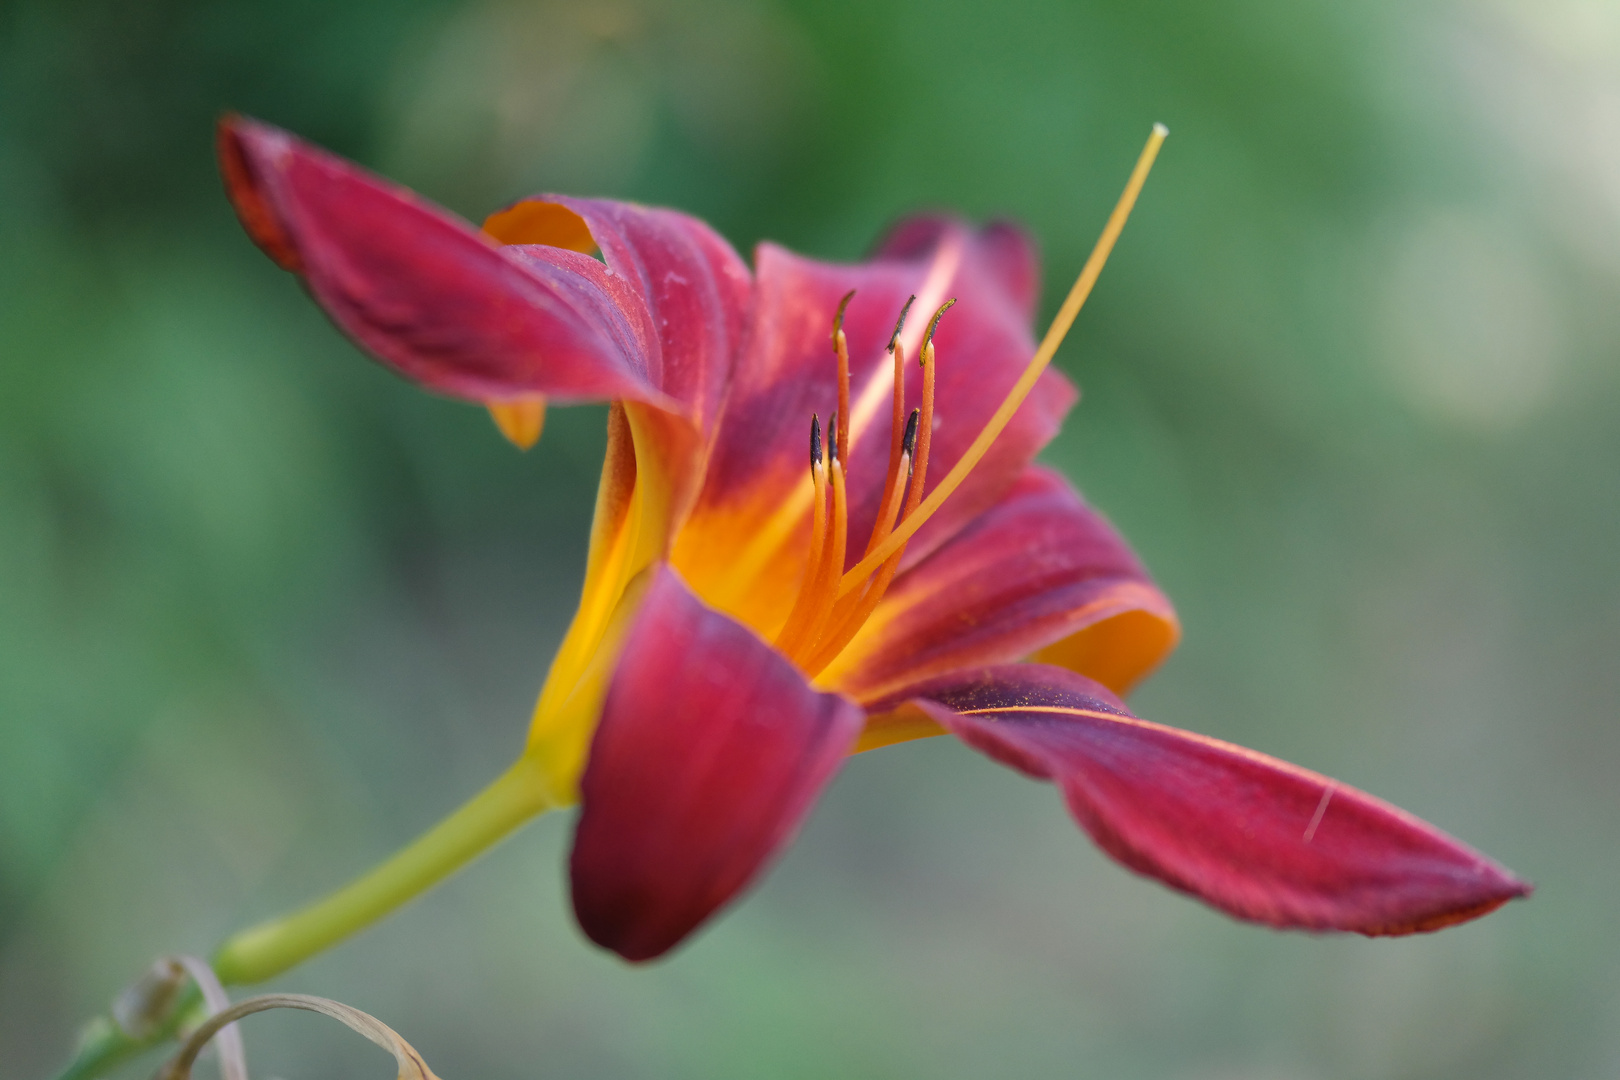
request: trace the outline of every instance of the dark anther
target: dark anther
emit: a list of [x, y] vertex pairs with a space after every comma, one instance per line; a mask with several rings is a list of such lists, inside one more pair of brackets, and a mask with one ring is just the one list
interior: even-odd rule
[[[942, 305], [934, 315], [925, 334], [922, 345], [924, 351], [933, 337], [942, 316], [948, 310], [956, 303], [956, 299], [952, 298]], [[923, 364], [922, 349], [919, 353], [919, 364]]]
[[821, 432], [817, 415], [813, 413], [810, 437], [810, 459], [813, 470], [821, 464], [823, 455]]
[[920, 418], [920, 409], [913, 409], [908, 419], [904, 432], [902, 446], [905, 453], [909, 455], [915, 455], [915, 450]]
[[831, 337], [835, 343], [842, 326], [842, 322], [848, 305], [857, 291], [853, 289], [844, 295], [838, 306], [833, 325]]
[[917, 298], [913, 293], [904, 305], [898, 319], [894, 330], [886, 350], [891, 354], [895, 351], [896, 346], [910, 308]]
[[[837, 455], [837, 442], [836, 437], [828, 440], [827, 445], [827, 449], [829, 464], [838, 460]], [[836, 411], [831, 415], [827, 429], [829, 433], [835, 433], [838, 429], [838, 415]]]

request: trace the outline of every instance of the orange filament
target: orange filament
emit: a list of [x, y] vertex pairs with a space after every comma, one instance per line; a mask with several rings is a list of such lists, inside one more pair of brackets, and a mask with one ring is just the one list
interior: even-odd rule
[[[891, 439], [890, 454], [880, 506], [887, 508], [897, 499], [903, 489], [900, 475], [902, 467], [901, 458], [904, 454], [902, 428], [904, 413], [904, 344], [896, 343], [894, 355], [893, 433]], [[883, 520], [893, 520], [892, 512], [887, 515], [880, 514], [866, 549], [868, 554], [882, 538], [879, 529], [886, 536], [890, 528], [882, 525]]]
[[[921, 352], [920, 362], [923, 368], [923, 390], [916, 437], [916, 447], [910, 489], [902, 516], [902, 521], [912, 515], [921, 499], [930, 454], [935, 392], [934, 346], [931, 340], [925, 340]], [[954, 298], [941, 308], [941, 313], [955, 303]]]
[[854, 592], [907, 542], [967, 477], [1011, 420], [1052, 359], [1056, 351], [1086, 301], [1134, 205], [1168, 130], [1161, 124], [1155, 125], [1123, 192], [1091, 254], [1026, 369], [969, 448], [924, 501], [905, 516], [900, 525], [841, 578], [836, 590], [840, 597]]
[[[900, 338], [909, 311], [917, 298], [914, 293], [903, 305], [888, 346], [894, 358], [894, 419], [891, 435], [891, 453], [879, 509], [868, 544], [868, 550], [883, 539], [893, 527], [905, 490], [904, 483], [912, 474], [911, 464], [914, 457], [918, 414], [913, 413], [903, 432], [899, 420], [904, 414], [905, 347]], [[862, 598], [853, 594], [840, 597], [833, 590], [837, 580], [826, 583], [832, 600], [826, 619], [805, 639], [794, 638], [794, 643], [815, 650], [828, 627], [832, 628], [832, 636], [840, 635], [851, 612], [860, 605]], [[839, 326], [843, 311], [842, 303], [835, 319], [835, 328]], [[930, 335], [939, 320], [937, 315], [928, 328]], [[854, 292], [845, 296], [845, 303]]]
[[823, 460], [818, 419], [813, 413], [811, 435], [811, 471], [814, 490], [812, 517], [811, 545], [805, 566], [805, 575], [793, 607], [777, 638], [777, 645], [784, 650], [790, 636], [797, 636], [802, 629], [813, 602], [822, 572], [822, 555], [826, 540], [827, 467]]
[[[897, 488], [903, 439], [902, 428], [906, 417], [904, 386], [905, 364], [905, 348], [900, 336], [908, 311], [917, 298], [913, 293], [903, 307], [888, 346], [893, 359], [893, 407], [891, 425], [891, 447], [881, 506], [887, 507]], [[867, 547], [868, 554], [882, 538], [877, 532], [880, 527], [887, 536], [888, 528], [880, 525], [875, 527]], [[879, 523], [885, 518], [880, 513]]]
[[[914, 458], [914, 447], [906, 445], [903, 441], [900, 457], [892, 466], [886, 482], [884, 495], [867, 548], [868, 552], [885, 538], [894, 527], [904, 491], [897, 479], [902, 473], [909, 477], [912, 469], [911, 463]], [[914, 409], [913, 417], [919, 412]]]
[[[837, 598], [827, 624], [831, 629], [823, 638], [840, 636], [853, 611], [864, 601], [866, 593], [853, 592]], [[893, 498], [882, 509], [873, 533], [881, 531], [885, 536], [895, 520], [901, 489], [896, 485]], [[901, 470], [909, 473], [911, 456], [910, 451], [902, 452]]]
[[903, 554], [903, 548], [892, 555], [883, 565], [864, 594], [853, 592], [840, 599], [840, 604], [854, 596], [858, 600], [848, 612], [833, 634], [827, 637], [805, 666], [806, 673], [813, 679], [844, 650], [870, 617], [885, 594], [896, 573]]
[[794, 655], [803, 650], [797, 646], [813, 646], [818, 640], [827, 623], [837, 596], [835, 588], [845, 560], [847, 537], [847, 503], [845, 477], [842, 461], [833, 460], [831, 466], [833, 519], [829, 533], [830, 542], [823, 556], [824, 568], [816, 602], [804, 636], [793, 651]]
[[850, 405], [850, 378], [847, 340], [842, 325], [844, 313], [856, 290], [851, 289], [842, 299], [835, 316], [832, 337], [833, 348], [837, 359], [837, 379], [838, 397], [836, 431], [834, 435], [838, 460], [848, 461], [848, 453]]
[[[902, 543], [890, 555], [864, 593], [852, 591], [839, 597], [842, 618], [832, 620], [833, 631], [824, 637], [812, 654], [806, 671], [813, 677], [837, 657], [860, 630], [884, 596], [896, 573], [905, 549]], [[922, 346], [920, 361], [924, 370], [922, 404], [914, 415], [915, 429], [908, 424], [906, 440], [915, 439], [914, 454], [905, 453], [910, 483], [905, 505], [901, 513], [902, 523], [914, 512], [919, 504], [926, 481], [935, 393], [935, 368], [932, 336], [940, 317], [956, 302], [953, 298], [940, 308], [932, 321]], [[890, 518], [881, 515], [874, 529], [874, 542], [880, 542], [877, 533]]]
[[894, 392], [891, 428], [891, 469], [898, 456], [902, 424], [905, 416], [904, 403], [904, 344], [900, 337], [907, 314], [917, 297], [913, 293], [903, 306], [887, 348], [894, 360]]

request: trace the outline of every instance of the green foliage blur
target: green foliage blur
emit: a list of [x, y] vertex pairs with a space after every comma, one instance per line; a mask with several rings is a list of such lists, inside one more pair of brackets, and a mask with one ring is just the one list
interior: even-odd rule
[[[1173, 132], [1116, 256], [1058, 360], [1086, 394], [1048, 455], [1126, 530], [1182, 611], [1184, 646], [1133, 701], [1140, 715], [1258, 747], [1392, 799], [1494, 855], [1541, 886], [1534, 899], [1440, 935], [1389, 942], [1287, 935], [1236, 924], [1107, 862], [1068, 821], [1055, 794], [942, 739], [856, 758], [766, 884], [665, 964], [634, 970], [584, 945], [567, 912], [565, 816], [544, 818], [446, 886], [276, 984], [347, 1000], [396, 1026], [446, 1078], [1154, 1077], [1174, 1080], [1597, 1077], [1620, 1075], [1620, 723], [1620, 8], [1607, 0], [827, 1], [752, 0], [10, 1], [0, 8], [0, 1074], [43, 1077], [69, 1052], [76, 1027], [159, 952], [205, 952], [228, 932], [327, 891], [437, 820], [510, 761], [577, 590], [603, 434], [602, 409], [554, 410], [541, 446], [520, 456], [477, 409], [428, 397], [364, 360], [240, 233], [210, 157], [213, 118], [232, 108], [281, 124], [477, 218], [509, 198], [546, 189], [667, 203], [708, 218], [744, 251], [765, 237], [825, 258], [854, 258], [898, 214], [931, 206], [1022, 220], [1046, 253], [1048, 313], [1081, 263], [1153, 120]], [[312, 1018], [276, 1015], [244, 1024], [255, 1076], [385, 1075], [377, 1052]]]

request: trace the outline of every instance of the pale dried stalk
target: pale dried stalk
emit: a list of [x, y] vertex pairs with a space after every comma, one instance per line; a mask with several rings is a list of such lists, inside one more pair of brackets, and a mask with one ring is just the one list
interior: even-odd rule
[[393, 1054], [399, 1069], [398, 1080], [439, 1080], [414, 1049], [391, 1028], [364, 1012], [331, 999], [299, 994], [267, 994], [244, 1000], [212, 1016], [192, 1033], [177, 1055], [157, 1074], [154, 1080], [189, 1080], [192, 1066], [201, 1049], [223, 1028], [249, 1014], [278, 1008], [288, 1008], [314, 1012], [336, 1019]]
[[[180, 965], [192, 979], [202, 995], [210, 1018], [228, 1010], [231, 1006], [230, 1000], [217, 977], [206, 961], [190, 955], [177, 955], [171, 959]], [[244, 1049], [239, 1030], [236, 1025], [227, 1023], [216, 1031], [215, 1048], [219, 1058], [221, 1080], [249, 1080]]]

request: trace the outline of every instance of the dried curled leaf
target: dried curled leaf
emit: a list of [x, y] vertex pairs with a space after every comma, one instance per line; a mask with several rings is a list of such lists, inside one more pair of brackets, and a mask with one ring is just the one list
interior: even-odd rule
[[[207, 962], [195, 956], [179, 955], [171, 958], [171, 962], [179, 965], [192, 979], [202, 995], [209, 1019], [231, 1008], [230, 999], [216, 975]], [[221, 1080], [249, 1080], [246, 1064], [245, 1052], [237, 1025], [228, 1023], [215, 1030], [215, 1047], [219, 1057]]]
[[221, 1029], [250, 1014], [280, 1008], [296, 1009], [318, 1013], [337, 1020], [393, 1054], [399, 1069], [398, 1080], [439, 1080], [411, 1045], [389, 1027], [363, 1011], [330, 999], [302, 994], [268, 994], [246, 999], [213, 1015], [192, 1033], [177, 1055], [157, 1074], [155, 1080], [189, 1080], [192, 1067], [200, 1051]]

